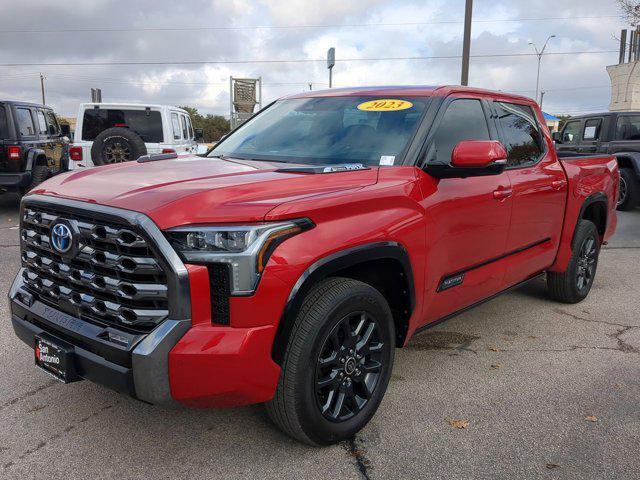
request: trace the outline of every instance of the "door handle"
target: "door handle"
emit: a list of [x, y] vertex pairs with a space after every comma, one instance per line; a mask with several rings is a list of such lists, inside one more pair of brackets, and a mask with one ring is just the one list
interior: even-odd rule
[[564, 180], [557, 180], [552, 182], [552, 188], [559, 190], [563, 188], [566, 184], [567, 182]]
[[513, 192], [513, 190], [511, 189], [507, 189], [501, 188], [494, 191], [493, 194], [494, 199], [501, 200], [505, 199], [512, 196]]

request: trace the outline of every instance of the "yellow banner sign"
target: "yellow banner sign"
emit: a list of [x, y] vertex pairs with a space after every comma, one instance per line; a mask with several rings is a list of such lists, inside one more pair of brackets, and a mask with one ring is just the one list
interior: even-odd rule
[[364, 111], [396, 111], [408, 109], [414, 105], [410, 102], [405, 100], [393, 99], [376, 99], [359, 104], [357, 108]]

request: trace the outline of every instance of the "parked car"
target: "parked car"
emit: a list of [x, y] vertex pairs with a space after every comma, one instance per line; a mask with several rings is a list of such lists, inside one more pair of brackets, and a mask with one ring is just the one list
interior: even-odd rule
[[33, 188], [49, 177], [66, 170], [68, 163], [68, 126], [60, 126], [52, 109], [44, 105], [15, 101], [0, 101], [0, 190], [5, 191], [16, 191], [23, 193]]
[[86, 378], [153, 404], [196, 407], [233, 406], [265, 402], [271, 419], [287, 434], [308, 444], [325, 445], [353, 437], [375, 414], [390, 380], [395, 350], [420, 331], [546, 273], [551, 298], [572, 304], [586, 298], [594, 282], [600, 247], [616, 228], [615, 205], [619, 180], [616, 159], [610, 155], [558, 157], [537, 103], [524, 97], [461, 87], [411, 87], [318, 90], [287, 97], [267, 107], [216, 145], [205, 157], [150, 156], [136, 162], [56, 176], [22, 201], [22, 266], [9, 293], [13, 327], [17, 335], [35, 350], [36, 364], [66, 382]]
[[557, 149], [561, 152], [598, 153], [615, 154], [620, 170], [620, 193], [617, 205], [619, 210], [630, 210], [640, 205], [640, 112], [606, 112], [573, 117], [567, 121], [561, 132], [553, 134]]
[[70, 150], [71, 163], [70, 169], [90, 167], [135, 160], [144, 155], [162, 153], [197, 153], [197, 140], [202, 137], [202, 130], [193, 128], [190, 116], [185, 110], [176, 107], [164, 105], [150, 105], [119, 103], [84, 103], [79, 106], [74, 142]]

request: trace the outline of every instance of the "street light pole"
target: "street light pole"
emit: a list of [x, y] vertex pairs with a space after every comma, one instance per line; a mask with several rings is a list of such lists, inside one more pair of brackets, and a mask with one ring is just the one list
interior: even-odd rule
[[533, 46], [537, 56], [538, 60], [537, 71], [536, 86], [536, 90], [535, 99], [538, 103], [540, 74], [542, 56], [543, 56], [546, 49], [548, 43], [551, 38], [555, 38], [557, 35], [549, 35], [546, 40], [541, 50], [538, 49], [535, 43], [529, 41], [529, 45]]

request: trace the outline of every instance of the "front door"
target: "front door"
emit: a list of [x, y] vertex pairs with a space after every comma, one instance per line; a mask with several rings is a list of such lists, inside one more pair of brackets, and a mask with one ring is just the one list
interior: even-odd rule
[[[419, 177], [423, 197], [422, 204], [426, 217], [427, 255], [426, 262], [423, 324], [441, 318], [498, 292], [503, 288], [504, 268], [500, 260], [505, 251], [511, 212], [510, 181], [507, 173], [493, 176], [443, 179], [437, 180], [420, 170]], [[487, 121], [488, 108], [485, 102], [476, 98], [456, 98], [445, 101], [434, 123], [435, 133], [430, 137], [426, 163], [449, 163], [453, 149], [460, 141], [497, 139], [497, 132], [493, 123]]]

